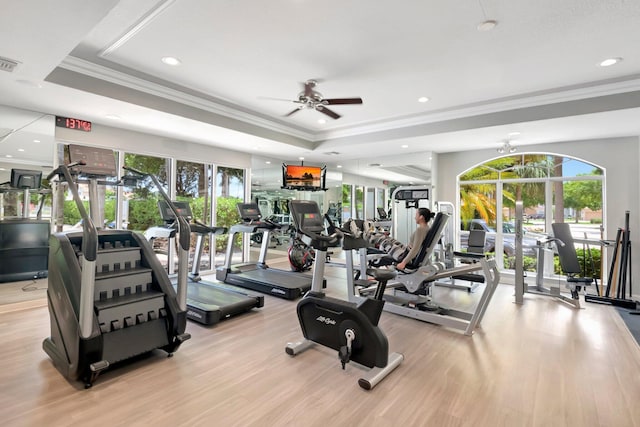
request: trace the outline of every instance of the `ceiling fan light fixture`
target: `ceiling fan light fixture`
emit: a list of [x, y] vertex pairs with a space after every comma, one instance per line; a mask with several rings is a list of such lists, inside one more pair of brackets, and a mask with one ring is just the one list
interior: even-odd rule
[[315, 80], [309, 80], [304, 83], [304, 90], [298, 94], [298, 98], [292, 102], [298, 104], [298, 107], [284, 116], [288, 117], [303, 109], [309, 109], [318, 111], [334, 119], [338, 119], [342, 116], [326, 106], [337, 105], [360, 104], [364, 103], [361, 98], [333, 98], [325, 99], [322, 94], [315, 90], [314, 89], [317, 83]]
[[509, 141], [505, 141], [496, 151], [500, 154], [509, 153], [514, 153], [517, 151], [516, 147], [512, 146]]

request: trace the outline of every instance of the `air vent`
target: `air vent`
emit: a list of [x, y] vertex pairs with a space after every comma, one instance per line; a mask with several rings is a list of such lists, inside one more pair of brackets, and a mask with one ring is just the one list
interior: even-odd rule
[[17, 61], [2, 57], [0, 57], [0, 70], [10, 72], [12, 72], [18, 64], [19, 62]]
[[378, 167], [383, 166], [379, 163], [372, 163], [367, 166], [371, 167]]
[[329, 155], [340, 155], [340, 153], [335, 151], [329, 151], [331, 152], [326, 152], [322, 154]]

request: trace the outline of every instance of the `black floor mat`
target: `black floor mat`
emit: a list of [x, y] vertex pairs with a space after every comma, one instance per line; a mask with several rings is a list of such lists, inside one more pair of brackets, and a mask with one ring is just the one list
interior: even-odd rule
[[615, 307], [618, 312], [622, 318], [628, 328], [640, 346], [640, 314], [629, 314], [632, 312], [637, 312], [637, 310], [631, 310], [624, 308], [619, 307]]

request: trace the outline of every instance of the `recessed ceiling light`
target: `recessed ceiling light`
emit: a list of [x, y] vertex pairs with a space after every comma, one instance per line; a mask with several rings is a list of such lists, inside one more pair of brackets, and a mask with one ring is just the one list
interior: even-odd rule
[[299, 160], [304, 160], [304, 157], [299, 157]]
[[121, 117], [117, 115], [113, 114], [107, 114], [105, 117], [112, 120], [119, 120]]
[[162, 62], [168, 65], [175, 66], [181, 65], [181, 61], [177, 58], [169, 56], [161, 58]]
[[6, 154], [5, 157], [8, 158], [12, 158], [13, 156], [9, 154]]
[[17, 150], [17, 151], [22, 152], [26, 151], [24, 150], [26, 149], [20, 148], [18, 149]]
[[326, 120], [324, 119], [318, 119], [317, 123], [318, 122], [320, 124], [325, 124], [326, 122]]
[[33, 142], [36, 143], [40, 143], [41, 141], [37, 139], [34, 139]]
[[509, 134], [507, 135], [511, 138], [513, 138], [521, 135], [521, 133], [516, 131], [514, 132], [507, 133]]
[[406, 144], [404, 144], [400, 146], [402, 147], [400, 148], [406, 148], [410, 147]]
[[482, 32], [489, 31], [495, 28], [497, 24], [497, 21], [493, 20], [487, 20], [477, 25], [477, 30]]
[[614, 58], [610, 58], [606, 59], [599, 63], [600, 66], [602, 67], [606, 67], [614, 65], [622, 61], [622, 58], [618, 57]]
[[342, 165], [337, 165], [337, 168], [342, 168]]
[[423, 103], [425, 103], [429, 101], [431, 99], [427, 97], [422, 96], [424, 97], [422, 97], [418, 98], [418, 102]]
[[0, 168], [0, 171], [4, 171], [7, 169], [4, 168]]

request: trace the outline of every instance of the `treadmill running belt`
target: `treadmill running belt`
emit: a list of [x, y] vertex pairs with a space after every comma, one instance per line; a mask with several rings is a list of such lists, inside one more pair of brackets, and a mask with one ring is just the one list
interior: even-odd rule
[[[219, 321], [234, 315], [244, 313], [255, 307], [261, 307], [265, 304], [263, 296], [244, 293], [241, 291], [235, 291], [226, 287], [218, 287], [216, 284], [204, 281], [195, 282], [189, 281], [187, 287], [187, 317], [192, 320], [208, 325], [216, 323]], [[174, 287], [176, 287], [174, 278]]]
[[275, 269], [262, 269], [258, 268], [256, 269], [227, 275], [226, 282], [235, 285], [280, 297], [288, 299], [295, 299], [305, 294], [311, 287], [312, 278], [307, 275], [283, 271]]

